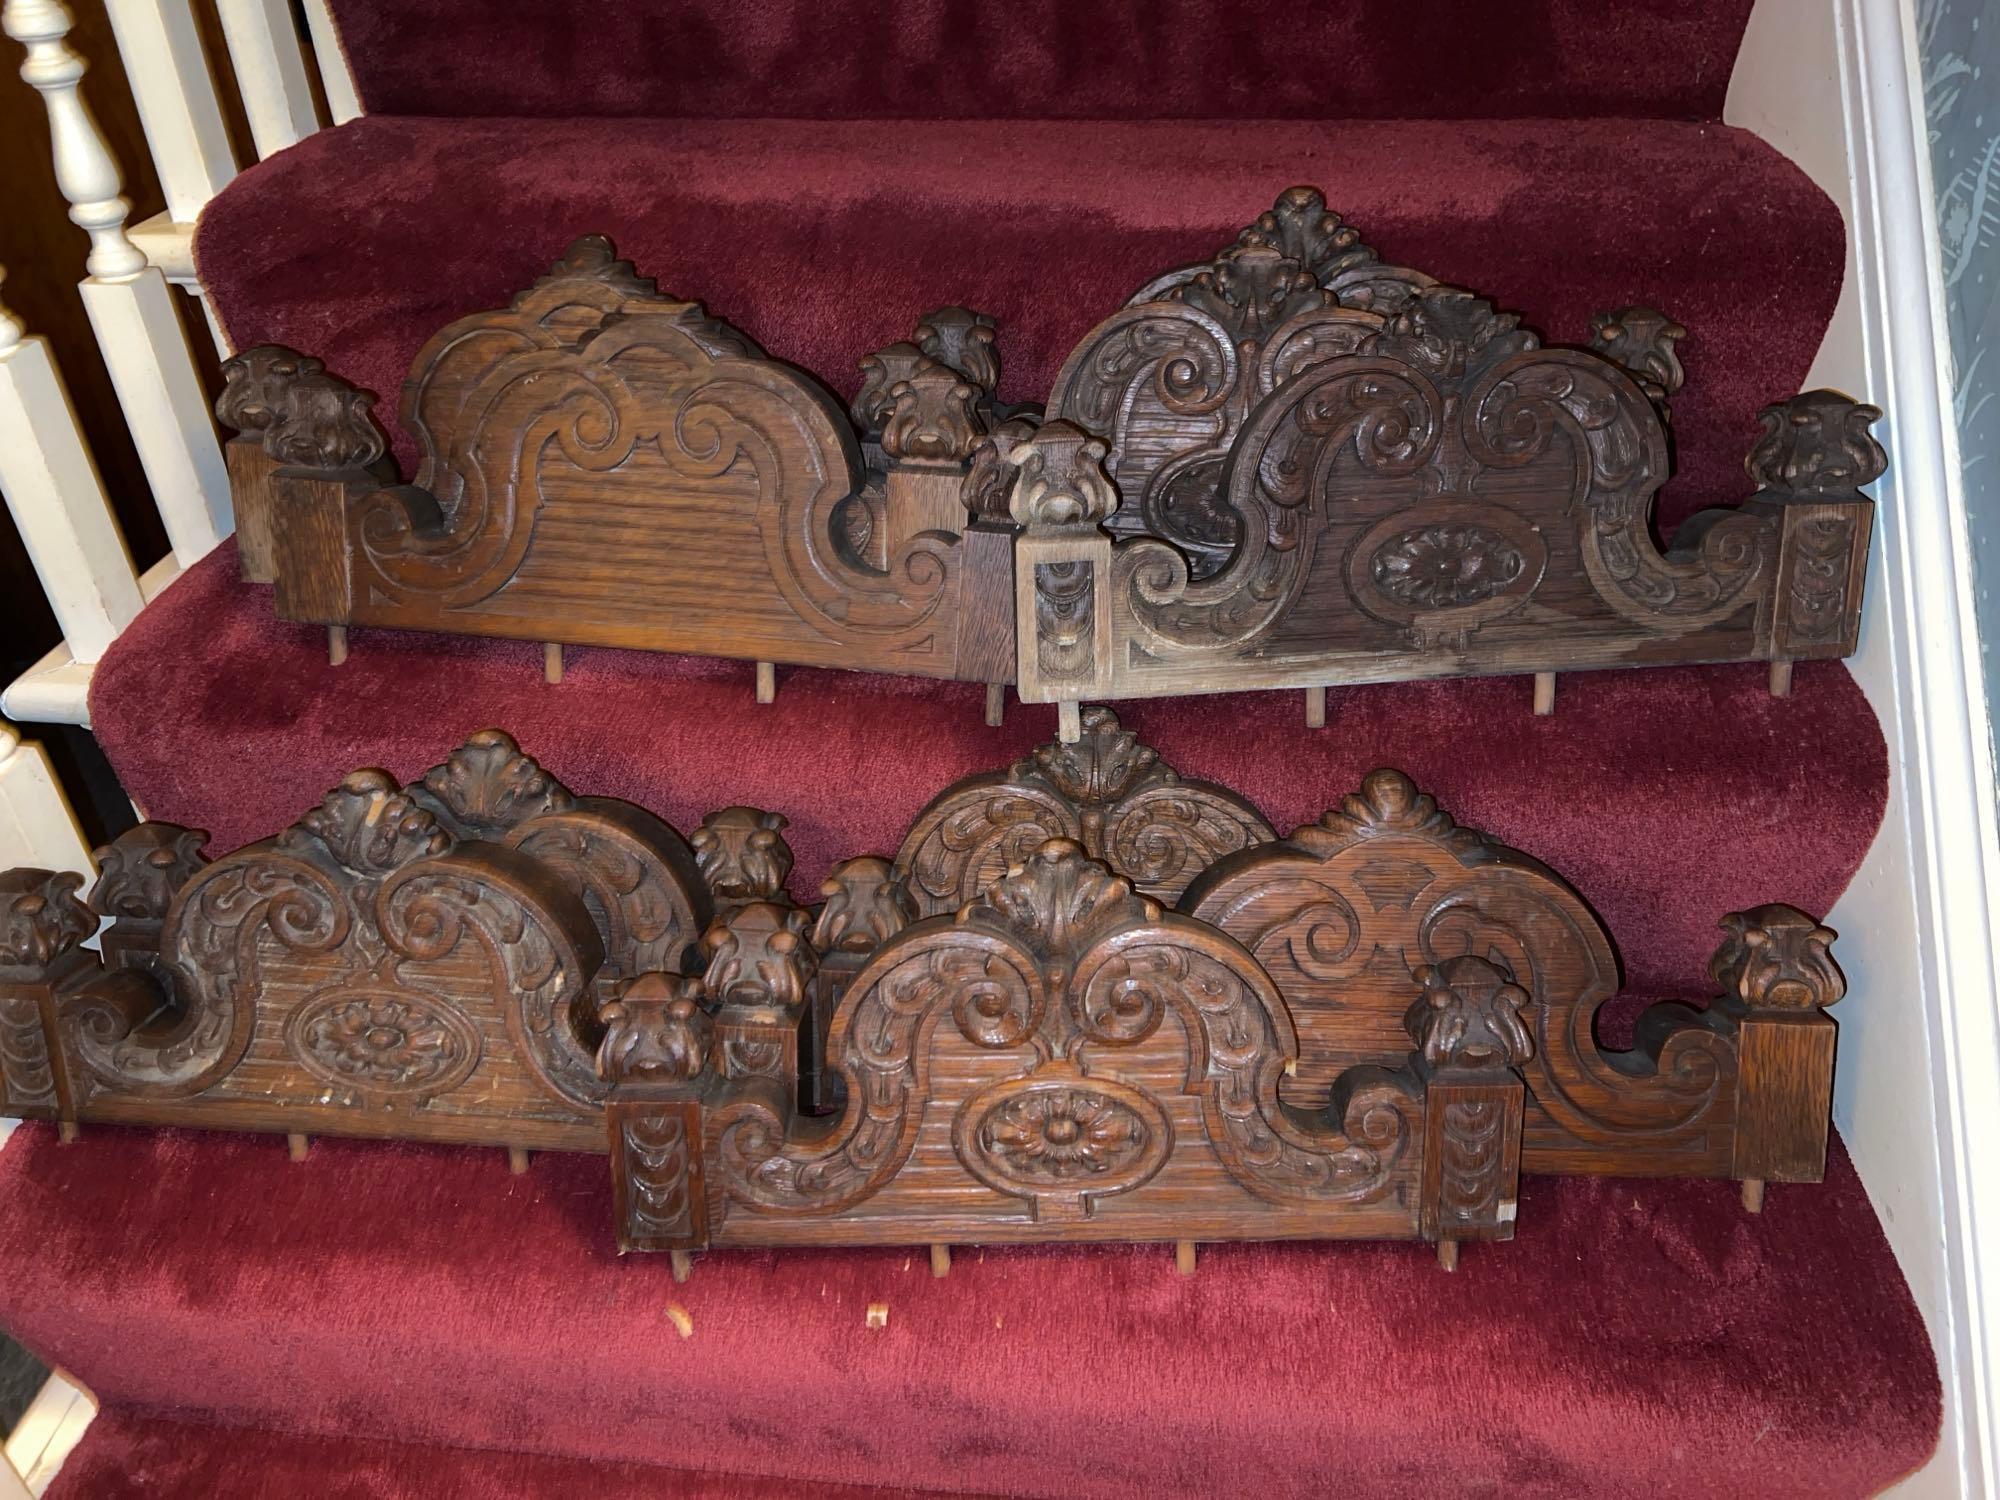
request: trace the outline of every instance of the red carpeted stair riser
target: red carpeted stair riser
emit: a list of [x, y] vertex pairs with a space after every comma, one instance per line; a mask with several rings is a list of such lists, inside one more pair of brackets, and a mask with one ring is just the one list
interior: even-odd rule
[[332, 0], [364, 109], [373, 114], [489, 116], [673, 115], [686, 117], [1100, 119], [1295, 117], [1421, 118], [1651, 116], [1684, 119], [1718, 117], [1751, 0], [1353, 0], [1301, 6], [1262, 0], [1012, 0], [1005, 5], [903, 0], [386, 0]]
[[1649, 302], [1683, 322], [1688, 384], [1673, 402], [1677, 473], [1660, 500], [1663, 525], [1747, 494], [1742, 468], [1760, 406], [1800, 389], [1841, 289], [1845, 242], [1837, 207], [1794, 166], [1749, 133], [1715, 124], [1648, 120], [1052, 122], [1048, 121], [450, 120], [380, 116], [322, 133], [238, 176], [203, 213], [195, 246], [203, 283], [237, 347], [276, 341], [324, 358], [334, 372], [375, 393], [407, 471], [417, 451], [396, 425], [400, 387], [422, 343], [455, 317], [508, 304], [580, 233], [604, 231], [640, 269], [851, 396], [861, 356], [907, 335], [920, 312], [958, 302], [997, 317], [1005, 397], [1040, 400], [1073, 344], [1156, 273], [1212, 255], [1291, 184], [1314, 183], [1382, 255], [1487, 295], [1557, 341], [1587, 341], [1592, 312]]
[[[920, 808], [955, 778], [1004, 766], [1054, 736], [1054, 709], [1010, 703], [1004, 728], [984, 727], [979, 686], [835, 671], [781, 670], [776, 703], [754, 703], [749, 664], [606, 650], [572, 650], [562, 684], [544, 684], [533, 644], [358, 630], [344, 666], [327, 666], [324, 631], [274, 620], [267, 589], [240, 585], [228, 545], [176, 582], [114, 645], [96, 669], [90, 705], [96, 733], [127, 789], [149, 816], [207, 829], [216, 855], [286, 827], [353, 768], [378, 765], [407, 780], [482, 727], [501, 726], [576, 791], [636, 800], [686, 832], [708, 811], [740, 801], [785, 813], [798, 859], [791, 889], [809, 901], [833, 861], [866, 852], [892, 853]], [[1776, 900], [1823, 915], [1853, 875], [1879, 826], [1887, 792], [1887, 749], [1869, 707], [1842, 663], [1802, 664], [1790, 699], [1770, 698], [1761, 665], [1574, 674], [1561, 678], [1554, 716], [1532, 717], [1525, 677], [1366, 687], [1331, 692], [1326, 729], [1304, 727], [1301, 693], [1265, 693], [1121, 703], [1121, 719], [1183, 774], [1218, 780], [1252, 798], [1282, 832], [1319, 816], [1380, 765], [1404, 769], [1461, 821], [1515, 844], [1570, 879], [1608, 922], [1635, 988], [1671, 992], [1700, 977], [1724, 912]]]
[[[613, 1256], [602, 1160], [548, 1155], [514, 1179], [501, 1152], [322, 1141], [296, 1166], [276, 1139], [99, 1128], [68, 1149], [37, 1125], [0, 1155], [0, 1320], [120, 1409], [365, 1440], [371, 1437], [763, 1473], [782, 1478], [1049, 1496], [1551, 1495], [1864, 1496], [1921, 1461], [1936, 1440], [1940, 1394], [1922, 1324], [1843, 1151], [1835, 1146], [1824, 1185], [1774, 1189], [1763, 1216], [1743, 1215], [1730, 1182], [1529, 1179], [1516, 1242], [1471, 1250], [1454, 1277], [1418, 1245], [1214, 1246], [1186, 1279], [1166, 1247], [962, 1250], [941, 1282], [921, 1251], [716, 1252], [678, 1287], [662, 1259]], [[868, 1303], [890, 1304], [887, 1329], [863, 1327]], [[425, 1494], [416, 1475], [373, 1494]], [[693, 1320], [683, 1339], [667, 1314], [674, 1302]]]

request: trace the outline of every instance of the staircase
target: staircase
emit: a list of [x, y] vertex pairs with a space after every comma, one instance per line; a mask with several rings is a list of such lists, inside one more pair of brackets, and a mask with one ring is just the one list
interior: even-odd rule
[[[1938, 1434], [1940, 1388], [1924, 1327], [1846, 1157], [1747, 1219], [1727, 1183], [1529, 1182], [1518, 1239], [1443, 1276], [1409, 1246], [1217, 1248], [1190, 1281], [1155, 1249], [994, 1250], [962, 1256], [943, 1282], [902, 1252], [716, 1253], [677, 1287], [661, 1263], [612, 1257], [603, 1162], [550, 1155], [511, 1179], [496, 1154], [321, 1141], [295, 1166], [271, 1140], [103, 1129], [68, 1147], [29, 1126], [0, 1155], [0, 1321], [105, 1403], [51, 1494], [357, 1494], [980, 1495], [1869, 1494], [1923, 1462]], [[1845, 246], [1839, 210], [1770, 145], [1718, 118], [1749, 0], [1559, 0], [1292, 7], [1042, 0], [1002, 7], [887, 5], [330, 0], [317, 38], [360, 112], [243, 171], [204, 206], [190, 261], [231, 344], [290, 343], [373, 391], [406, 468], [414, 452], [389, 399], [433, 330], [530, 282], [576, 233], [604, 231], [639, 268], [852, 395], [857, 361], [934, 304], [963, 301], [997, 318], [1005, 399], [1040, 396], [1074, 340], [1155, 271], [1205, 256], [1293, 182], [1313, 182], [1385, 257], [1476, 288], [1558, 341], [1582, 342], [1597, 309], [1647, 301], [1689, 327], [1663, 524], [1736, 497], [1756, 406], [1801, 386], [1839, 297]], [[839, 856], [887, 849], [933, 791], [1048, 739], [1054, 716], [1014, 704], [1000, 729], [981, 725], [977, 687], [796, 670], [758, 707], [748, 665], [574, 650], [563, 683], [544, 684], [532, 645], [354, 633], [350, 661], [329, 667], [320, 633], [280, 623], [225, 544], [205, 552], [115, 634], [90, 675], [89, 720], [137, 804], [232, 847], [286, 823], [355, 764], [411, 775], [478, 728], [501, 724], [572, 787], [637, 800], [686, 828], [706, 809], [742, 801], [786, 812], [803, 895]], [[1336, 693], [1321, 731], [1276, 694], [1133, 705], [1125, 720], [1179, 769], [1242, 789], [1283, 829], [1311, 818], [1376, 764], [1401, 765], [1458, 817], [1535, 853], [1580, 887], [1618, 937], [1632, 994], [1696, 993], [1717, 912], [1776, 899], [1825, 912], [1857, 871], [1883, 816], [1890, 770], [1881, 726], [1844, 665], [1802, 666], [1791, 698], [1770, 699], [1756, 667], [1566, 677], [1553, 718], [1531, 718], [1525, 680], [1402, 685]]]

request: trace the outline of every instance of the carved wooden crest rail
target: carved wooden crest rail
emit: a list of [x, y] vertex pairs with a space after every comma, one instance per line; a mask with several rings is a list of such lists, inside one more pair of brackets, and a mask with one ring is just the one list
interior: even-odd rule
[[0, 1110], [31, 1118], [247, 1129], [490, 1144], [610, 1152], [618, 1244], [688, 1254], [711, 1245], [929, 1243], [942, 1267], [950, 1244], [1066, 1239], [1197, 1240], [1376, 1237], [1434, 1240], [1449, 1265], [1460, 1241], [1511, 1237], [1520, 1172], [1734, 1177], [1754, 1208], [1767, 1181], [1815, 1182], [1823, 1169], [1840, 977], [1825, 927], [1782, 905], [1725, 916], [1711, 1004], [1653, 1006], [1623, 1053], [1597, 1041], [1596, 1012], [1618, 987], [1611, 940], [1578, 895], [1545, 867], [1455, 822], [1397, 771], [1379, 770], [1317, 822], [1280, 839], [1242, 797], [1177, 774], [1100, 709], [1081, 737], [947, 789], [916, 821], [894, 859], [863, 855], [836, 866], [811, 908], [791, 900], [781, 814], [736, 806], [711, 815], [689, 842], [631, 804], [573, 795], [499, 731], [484, 731], [408, 787], [377, 771], [355, 772], [287, 831], [209, 863], [191, 831], [146, 823], [104, 850], [88, 907], [76, 876], [17, 869], [0, 878]]
[[597, 236], [586, 237], [507, 309], [459, 319], [422, 351], [403, 390], [402, 419], [424, 450], [415, 484], [398, 484], [370, 403], [308, 356], [268, 345], [231, 360], [222, 402], [246, 577], [274, 582], [280, 614], [330, 626], [337, 660], [352, 622], [542, 639], [556, 679], [564, 641], [753, 658], [767, 700], [778, 661], [983, 681], [996, 723], [1004, 684], [1061, 707], [1062, 738], [1075, 739], [1081, 700], [1300, 687], [1318, 723], [1329, 684], [1531, 672], [1545, 713], [1557, 671], [1684, 662], [1769, 661], [1774, 692], [1787, 691], [1792, 661], [1853, 651], [1882, 452], [1868, 431], [1880, 411], [1823, 390], [1769, 406], [1746, 466], [1758, 490], [1741, 507], [1691, 517], [1663, 551], [1652, 538], [1653, 499], [1668, 476], [1667, 404], [1684, 379], [1672, 320], [1638, 306], [1598, 316], [1590, 349], [1554, 348], [1476, 294], [1382, 261], [1312, 188], [1292, 188], [1209, 262], [1159, 275], [1084, 337], [1057, 376], [1046, 414], [997, 402], [999, 331], [982, 314], [944, 307], [863, 363], [864, 386], [846, 413], [820, 385], [693, 304], [663, 295]]

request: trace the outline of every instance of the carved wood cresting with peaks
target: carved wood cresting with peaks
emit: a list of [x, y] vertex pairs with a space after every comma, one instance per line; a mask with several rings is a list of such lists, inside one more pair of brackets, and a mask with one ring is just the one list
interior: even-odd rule
[[[990, 321], [954, 308], [928, 314], [913, 342], [872, 357], [858, 432], [824, 389], [700, 307], [662, 294], [598, 236], [586, 236], [507, 309], [461, 318], [421, 351], [403, 390], [402, 419], [424, 452], [412, 485], [385, 469], [370, 397], [345, 386], [310, 357], [268, 345], [231, 360], [219, 415], [243, 434], [230, 449], [245, 516], [246, 576], [273, 579], [281, 616], [331, 625], [372, 624], [989, 680], [1011, 675], [1012, 641], [990, 627], [1012, 616], [1005, 556], [969, 561], [958, 495], [998, 377]], [[968, 611], [984, 628], [961, 643], [961, 616]]]
[[[1381, 262], [1313, 189], [1293, 188], [1212, 261], [1159, 277], [1079, 343], [1057, 379], [1043, 431], [1008, 443], [1024, 487], [1044, 446], [1075, 489], [1114, 496], [1101, 526], [1023, 516], [1017, 553], [1037, 564], [1017, 571], [1020, 695], [1031, 702], [1123, 697], [1679, 662], [1798, 659], [1853, 651], [1873, 503], [1858, 489], [1883, 471], [1867, 427], [1880, 411], [1820, 390], [1768, 407], [1749, 470], [1761, 489], [1739, 509], [1702, 512], [1683, 524], [1664, 553], [1651, 538], [1652, 499], [1668, 475], [1667, 402], [1685, 378], [1674, 345], [1686, 331], [1660, 313], [1637, 306], [1597, 317], [1590, 350], [1554, 348], [1475, 294]], [[1073, 642], [1095, 640], [1093, 671], [1075, 669]]]
[[308, 355], [268, 345], [231, 360], [222, 402], [246, 576], [272, 581], [285, 618], [511, 636], [561, 642], [687, 651], [757, 660], [764, 695], [774, 661], [985, 681], [993, 716], [1004, 684], [1061, 706], [1065, 740], [1083, 700], [1457, 676], [1699, 662], [1768, 660], [1781, 693], [1792, 661], [1853, 651], [1881, 454], [1867, 430], [1879, 411], [1822, 390], [1769, 406], [1748, 467], [1759, 488], [1742, 506], [1690, 517], [1663, 552], [1651, 534], [1654, 497], [1669, 475], [1669, 403], [1686, 378], [1675, 346], [1687, 331], [1660, 311], [1634, 305], [1595, 317], [1588, 348], [1557, 348], [1478, 295], [1382, 260], [1312, 187], [1294, 187], [1207, 262], [1154, 277], [1075, 346], [1041, 412], [999, 402], [999, 330], [983, 314], [940, 307], [862, 363], [863, 386], [845, 413], [820, 385], [695, 304], [662, 294], [598, 236], [586, 236], [508, 308], [459, 319], [422, 351], [403, 390], [402, 421], [424, 451], [414, 484], [399, 484], [370, 405]]
[[[355, 771], [287, 831], [209, 863], [199, 854], [204, 835], [165, 824], [142, 824], [96, 854], [101, 872], [87, 909], [76, 899], [77, 877], [16, 871], [5, 890], [14, 929], [0, 978], [10, 1113], [49, 1113], [66, 1121], [213, 1124], [242, 1128], [603, 1150], [602, 1084], [594, 1068], [599, 1004], [635, 975], [681, 968], [710, 919], [714, 903], [686, 843], [663, 822], [627, 802], [575, 796], [499, 731], [483, 731], [407, 788], [380, 770]], [[106, 916], [101, 958], [78, 946]]]
[[[1512, 1236], [1521, 1172], [1735, 1177], [1753, 1203], [1766, 1181], [1816, 1181], [1823, 1170], [1840, 977], [1826, 927], [1775, 904], [1725, 917], [1709, 1006], [1654, 1005], [1622, 1054], [1596, 1040], [1595, 1014], [1618, 985], [1610, 939], [1577, 894], [1543, 866], [1456, 822], [1398, 771], [1379, 770], [1316, 822], [1278, 840], [1253, 805], [1220, 787], [1181, 778], [1105, 711], [1089, 712], [1079, 738], [947, 790], [915, 822], [895, 860], [865, 854], [836, 865], [811, 909], [791, 901], [782, 815], [722, 808], [688, 842], [631, 804], [576, 796], [499, 731], [482, 732], [407, 787], [380, 771], [355, 771], [288, 830], [209, 863], [189, 830], [145, 824], [104, 850], [88, 908], [77, 876], [19, 869], [0, 877], [0, 1109], [32, 1118], [376, 1136], [609, 1153], [620, 1247], [687, 1252], [713, 1245], [1380, 1237], [1434, 1240], [1449, 1264], [1461, 1242]], [[109, 917], [99, 955], [82, 944]]]

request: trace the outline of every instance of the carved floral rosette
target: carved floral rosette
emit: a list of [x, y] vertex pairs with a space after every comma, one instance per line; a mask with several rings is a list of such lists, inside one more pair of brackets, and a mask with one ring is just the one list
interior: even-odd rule
[[1182, 778], [1104, 708], [1085, 710], [1078, 743], [1049, 742], [1005, 771], [970, 777], [947, 790], [919, 815], [901, 846], [894, 867], [923, 915], [953, 910], [971, 900], [1048, 838], [1072, 838], [1147, 895], [1170, 904], [1199, 872], [1221, 856], [1275, 836], [1253, 804], [1217, 784]]

